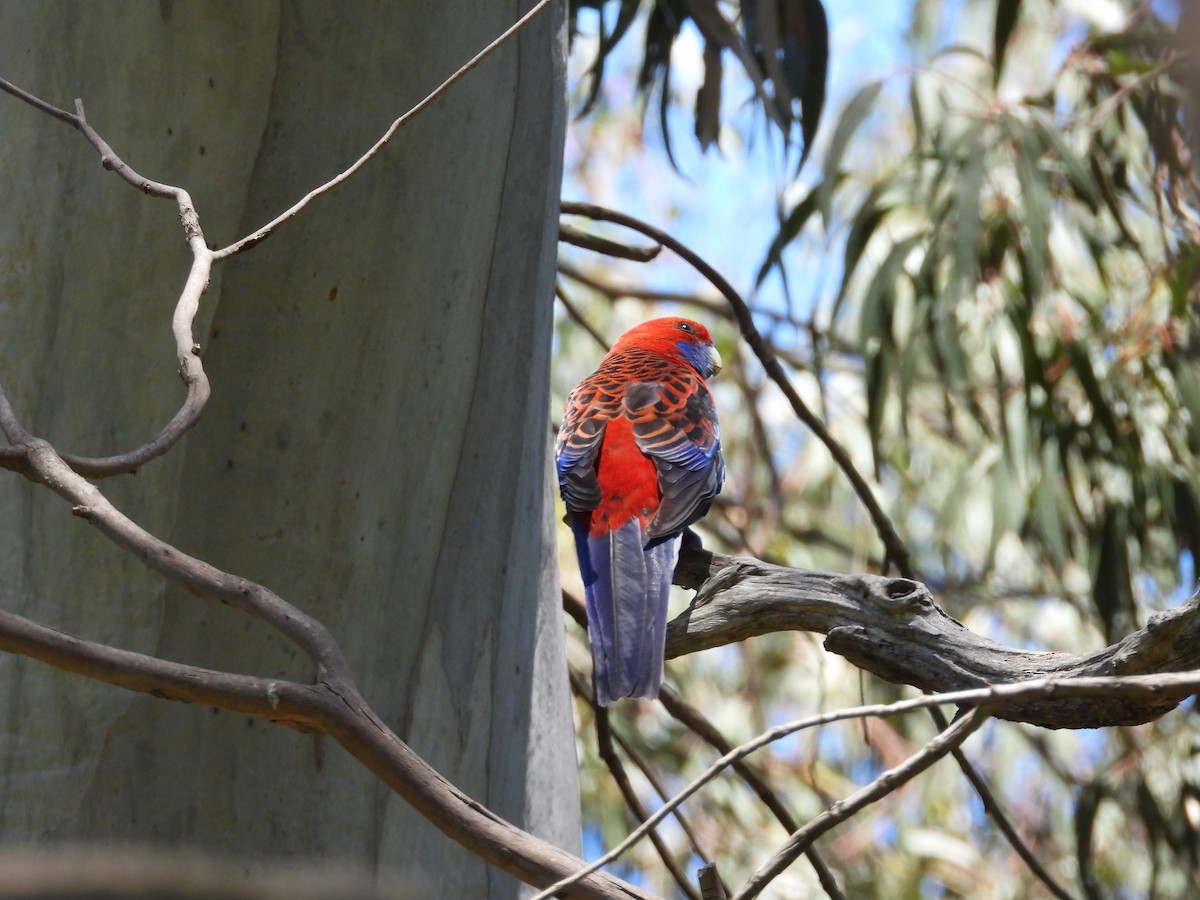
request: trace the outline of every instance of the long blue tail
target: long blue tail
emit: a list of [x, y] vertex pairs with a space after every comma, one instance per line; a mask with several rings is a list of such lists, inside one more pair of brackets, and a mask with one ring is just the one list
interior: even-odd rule
[[589, 536], [587, 516], [572, 516], [577, 552], [584, 581], [597, 703], [605, 706], [622, 697], [655, 697], [661, 687], [669, 591], [682, 537], [678, 534], [650, 540], [636, 518], [618, 530], [598, 537]]

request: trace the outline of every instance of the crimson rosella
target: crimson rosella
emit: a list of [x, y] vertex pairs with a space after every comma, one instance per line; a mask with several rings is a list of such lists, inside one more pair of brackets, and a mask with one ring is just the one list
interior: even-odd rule
[[701, 324], [681, 318], [660, 318], [640, 324], [623, 334], [595, 371], [571, 392], [557, 440], [556, 459], [560, 490], [568, 511], [585, 588], [596, 701], [605, 706], [620, 697], [656, 697], [661, 684], [668, 597], [684, 528], [704, 515], [723, 484], [724, 470], [717, 417], [706, 382], [722, 365], [709, 332]]

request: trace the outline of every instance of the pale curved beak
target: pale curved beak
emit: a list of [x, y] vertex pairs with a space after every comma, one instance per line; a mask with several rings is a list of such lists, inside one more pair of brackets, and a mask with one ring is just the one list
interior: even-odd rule
[[722, 358], [717, 350], [714, 346], [708, 347], [709, 354], [710, 372], [709, 377], [715, 376], [722, 370], [723, 364]]

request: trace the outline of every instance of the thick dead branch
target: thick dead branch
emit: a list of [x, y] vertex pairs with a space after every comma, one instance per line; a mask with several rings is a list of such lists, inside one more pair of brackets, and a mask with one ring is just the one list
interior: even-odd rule
[[[686, 547], [676, 577], [677, 584], [700, 589], [690, 608], [668, 625], [666, 655], [670, 658], [772, 632], [795, 630], [826, 634], [825, 648], [885, 680], [940, 693], [1043, 678], [1070, 679], [1091, 676], [1132, 675], [1187, 671], [1200, 668], [1200, 594], [1178, 608], [1153, 615], [1147, 627], [1106, 648], [1082, 655], [1012, 649], [972, 633], [940, 608], [926, 586], [906, 578], [809, 572], [772, 565], [749, 557], [725, 557]], [[1051, 728], [1090, 728], [1144, 723], [1159, 718], [1192, 693], [1176, 687], [1134, 696], [1078, 696], [1004, 707], [995, 716]]]

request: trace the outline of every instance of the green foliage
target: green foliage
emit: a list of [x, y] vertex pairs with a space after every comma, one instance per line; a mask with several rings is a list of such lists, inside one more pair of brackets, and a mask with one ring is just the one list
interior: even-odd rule
[[704, 81], [694, 101], [694, 134], [704, 150], [715, 144], [722, 117], [721, 103], [724, 53], [735, 56], [767, 118], [787, 145], [792, 139], [793, 125], [799, 124], [802, 147], [801, 164], [808, 155], [821, 118], [829, 58], [827, 18], [821, 0], [745, 0], [734, 7], [741, 28], [731, 23], [716, 0], [571, 0], [572, 35], [581, 30], [584, 14], [598, 22], [596, 52], [590, 71], [590, 85], [583, 112], [589, 112], [597, 102], [605, 68], [610, 56], [630, 30], [639, 11], [645, 11], [642, 57], [637, 83], [646, 98], [656, 90], [668, 155], [671, 141], [666, 123], [672, 100], [670, 85], [672, 48], [689, 22], [697, 28], [704, 39]]
[[[1194, 425], [1183, 399], [1184, 384], [1193, 383], [1196, 298], [1195, 195], [1165, 43], [1144, 25], [1136, 35], [1098, 35], [1077, 48], [1046, 91], [1001, 101], [990, 89], [997, 72], [988, 66], [918, 69], [911, 78], [910, 147], [870, 180], [844, 178], [844, 158], [880, 96], [879, 83], [868, 84], [847, 104], [830, 143], [821, 185], [791, 210], [758, 278], [784, 263], [789, 242], [800, 239], [814, 204], [846, 230], [842, 277], [826, 313], [825, 329], [861, 358], [869, 438], [878, 478], [928, 452], [943, 460], [950, 444], [969, 460], [999, 441], [1005, 453], [984, 476], [1026, 493], [1025, 514], [994, 524], [1018, 538], [1051, 577], [1075, 562], [1091, 575], [1091, 596], [1109, 639], [1116, 640], [1138, 621], [1132, 580], [1141, 571], [1169, 584], [1181, 553], [1197, 543], [1186, 517], [1200, 497]], [[988, 579], [1002, 535], [994, 532], [983, 557], [966, 554], [972, 580]], [[1028, 588], [1062, 590], [1052, 577]], [[943, 531], [925, 549], [951, 538]]]

